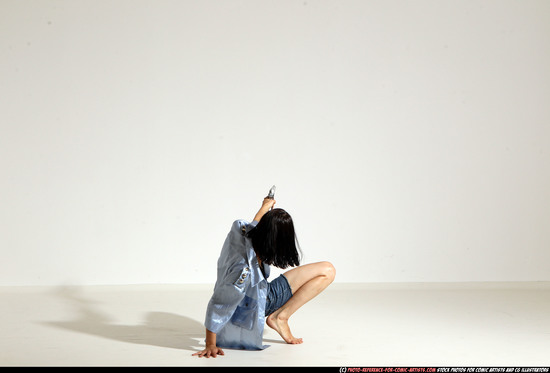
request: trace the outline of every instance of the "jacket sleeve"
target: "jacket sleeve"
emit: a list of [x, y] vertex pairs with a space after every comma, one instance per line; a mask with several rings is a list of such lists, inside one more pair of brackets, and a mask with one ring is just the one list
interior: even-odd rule
[[226, 274], [221, 284], [215, 288], [214, 292], [208, 304], [205, 320], [205, 327], [212, 332], [217, 334], [232, 317], [237, 307], [241, 302], [245, 295], [245, 290], [247, 285], [250, 281], [249, 270], [247, 264], [243, 263], [240, 265], [236, 266]]

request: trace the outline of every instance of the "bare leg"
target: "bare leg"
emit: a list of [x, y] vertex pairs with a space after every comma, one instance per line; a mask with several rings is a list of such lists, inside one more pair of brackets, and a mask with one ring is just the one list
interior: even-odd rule
[[335, 268], [330, 262], [319, 262], [298, 267], [284, 273], [284, 275], [287, 279], [292, 290], [293, 296], [280, 308], [267, 317], [266, 322], [268, 326], [277, 331], [286, 342], [290, 344], [299, 344], [303, 342], [301, 338], [295, 338], [292, 334], [288, 325], [288, 320], [290, 316], [306, 303], [325, 289], [335, 278]]

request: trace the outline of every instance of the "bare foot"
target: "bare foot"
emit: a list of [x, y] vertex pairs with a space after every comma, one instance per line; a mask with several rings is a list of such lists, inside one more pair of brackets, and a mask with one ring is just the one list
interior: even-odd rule
[[290, 329], [288, 325], [288, 320], [281, 318], [277, 312], [272, 313], [274, 314], [269, 315], [266, 321], [267, 325], [276, 331], [277, 331], [280, 336], [284, 339], [286, 343], [291, 344], [299, 344], [303, 343], [302, 338], [295, 338], [291, 333]]

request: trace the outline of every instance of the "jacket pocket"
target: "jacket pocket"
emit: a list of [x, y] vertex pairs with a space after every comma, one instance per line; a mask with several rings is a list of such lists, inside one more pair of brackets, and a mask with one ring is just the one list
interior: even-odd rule
[[234, 325], [250, 330], [253, 328], [255, 320], [257, 316], [257, 311], [258, 305], [258, 301], [246, 295], [243, 300], [236, 309], [231, 319], [231, 321]]

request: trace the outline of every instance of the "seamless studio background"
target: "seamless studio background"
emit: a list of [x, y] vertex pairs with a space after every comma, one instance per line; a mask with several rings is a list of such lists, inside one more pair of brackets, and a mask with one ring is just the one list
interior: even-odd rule
[[550, 281], [550, 3], [546, 1], [353, 1], [272, 1], [0, 0], [0, 225], [1, 285], [53, 285], [214, 283], [218, 253], [234, 219], [252, 219], [271, 185], [277, 184], [276, 204], [292, 214], [306, 263], [329, 259], [337, 268], [337, 282], [411, 282]]

